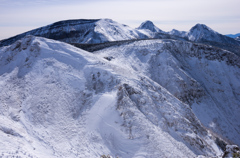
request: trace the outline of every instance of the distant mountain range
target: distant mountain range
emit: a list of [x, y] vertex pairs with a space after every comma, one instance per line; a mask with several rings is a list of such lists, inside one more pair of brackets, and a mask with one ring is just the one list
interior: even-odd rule
[[22, 38], [27, 35], [31, 35], [38, 36], [61, 41], [69, 43], [86, 44], [106, 43], [107, 42], [128, 40], [145, 39], [172, 39], [185, 40], [212, 45], [218, 47], [231, 51], [239, 55], [240, 49], [240, 43], [239, 41], [224, 35], [218, 33], [207, 26], [203, 24], [197, 24], [191, 28], [189, 32], [175, 30], [175, 29], [169, 32], [165, 32], [160, 29], [156, 26], [150, 21], [146, 21], [142, 23], [139, 27], [135, 29], [123, 24], [118, 23], [110, 19], [105, 19], [89, 20], [81, 19], [79, 20], [69, 20], [57, 22], [43, 27], [32, 30], [4, 40], [0, 40], [0, 47], [3, 46], [9, 45]]

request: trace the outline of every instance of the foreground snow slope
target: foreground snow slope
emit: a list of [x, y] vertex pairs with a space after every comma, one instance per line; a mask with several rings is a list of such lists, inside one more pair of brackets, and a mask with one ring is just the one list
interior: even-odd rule
[[[204, 80], [199, 79], [192, 69], [198, 60], [189, 43], [180, 43], [190, 47], [185, 55], [189, 62], [183, 58], [181, 62], [177, 57], [184, 56], [183, 52], [168, 49], [169, 44], [179, 43], [175, 41], [156, 40], [135, 42], [117, 47], [112, 47], [93, 54], [64, 43], [37, 37], [29, 36], [7, 47], [1, 47], [0, 52], [0, 151], [1, 156], [44, 157], [99, 157], [103, 154], [125, 158], [132, 157], [194, 157], [198, 155], [213, 156], [222, 154], [220, 147], [222, 142], [221, 137], [236, 134], [239, 130], [238, 126], [233, 129], [233, 125], [238, 125], [237, 121], [230, 125], [225, 124], [237, 118], [239, 90], [236, 73], [239, 73], [239, 67], [228, 62], [228, 58], [223, 60], [210, 60], [204, 52], [200, 61], [208, 63], [203, 70], [213, 75], [205, 76], [211, 84], [215, 84], [212, 77], [215, 73], [209, 70], [216, 64], [225, 68], [217, 73], [226, 73], [220, 86], [216, 80], [218, 85], [217, 89], [213, 87], [204, 87]], [[229, 95], [233, 101], [225, 97], [224, 93], [217, 91], [225, 85], [229, 93], [235, 91], [235, 96]], [[213, 130], [220, 133], [219, 139], [203, 126], [200, 121]], [[226, 75], [231, 75], [231, 84], [225, 79]], [[222, 99], [218, 105], [214, 98], [221, 97], [216, 99]], [[228, 52], [223, 52], [230, 58], [232, 54]], [[200, 47], [192, 45], [194, 49]], [[223, 108], [228, 109], [225, 114]], [[235, 101], [236, 105], [230, 105]], [[189, 71], [184, 71], [184, 67]], [[233, 132], [228, 134], [223, 132]]]
[[117, 65], [123, 65], [138, 72], [138, 73], [149, 77], [149, 78], [168, 90], [171, 94], [190, 107], [201, 122], [205, 126], [212, 131], [216, 133], [221, 137], [230, 142], [240, 145], [240, 92], [240, 58], [233, 53], [209, 46], [180, 41], [168, 40], [148, 40], [144, 41], [132, 42], [134, 43], [109, 48], [96, 52], [98, 55], [105, 56], [110, 56], [114, 59], [111, 62]]

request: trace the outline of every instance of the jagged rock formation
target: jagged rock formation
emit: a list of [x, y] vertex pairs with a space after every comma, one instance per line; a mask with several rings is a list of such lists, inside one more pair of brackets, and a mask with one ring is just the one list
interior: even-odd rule
[[222, 157], [225, 158], [231, 157], [235, 158], [239, 158], [240, 156], [240, 150], [238, 146], [234, 145], [228, 145], [227, 144], [226, 149]]

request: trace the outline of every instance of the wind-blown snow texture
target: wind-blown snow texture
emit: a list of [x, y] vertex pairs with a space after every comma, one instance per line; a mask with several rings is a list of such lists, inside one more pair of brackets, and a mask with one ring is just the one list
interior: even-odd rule
[[239, 57], [229, 52], [203, 45], [171, 40], [144, 40], [107, 48], [96, 52], [90, 53], [64, 43], [38, 37], [29, 36], [11, 45], [0, 49], [0, 128], [0, 156], [45, 157], [99, 157], [103, 154], [122, 157], [194, 157], [198, 155], [213, 156], [222, 154], [221, 144], [225, 143], [222, 139], [233, 142], [239, 145], [239, 101], [240, 97], [239, 68]]

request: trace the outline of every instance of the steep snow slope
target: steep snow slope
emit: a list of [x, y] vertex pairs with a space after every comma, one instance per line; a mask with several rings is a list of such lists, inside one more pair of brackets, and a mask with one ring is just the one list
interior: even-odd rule
[[[127, 158], [132, 157], [194, 157], [198, 155], [212, 156], [222, 154], [221, 150], [216, 143], [216, 137], [203, 127], [187, 103], [184, 103], [171, 86], [171, 84], [177, 84], [186, 83], [185, 87], [193, 92], [195, 87], [202, 87], [194, 80], [188, 83], [191, 78], [182, 69], [178, 68], [178, 62], [167, 49], [168, 44], [175, 41], [167, 41], [157, 40], [133, 42], [119, 47], [115, 46], [93, 54], [64, 43], [39, 37], [27, 36], [22, 41], [18, 41], [10, 46], [0, 48], [0, 148], [1, 156], [44, 157], [99, 157], [103, 154]], [[173, 75], [179, 82], [170, 82], [168, 87], [157, 80], [157, 76], [169, 77]], [[169, 70], [169, 74], [162, 73], [153, 67], [161, 66], [161, 60], [167, 61], [165, 68]], [[224, 66], [234, 73], [239, 68], [233, 66], [234, 62]], [[233, 82], [235, 97], [239, 97], [238, 83]], [[225, 60], [214, 61], [223, 64], [229, 60]], [[190, 50], [189, 58], [196, 59]], [[198, 104], [204, 107], [210, 104]], [[214, 103], [212, 109], [222, 110], [216, 108]], [[235, 114], [231, 113], [231, 117], [236, 118]], [[227, 57], [233, 55], [225, 52]], [[232, 81], [237, 78], [233, 76]], [[180, 87], [176, 89], [181, 91]], [[237, 101], [235, 106], [239, 105]]]
[[30, 31], [13, 37], [5, 40], [0, 41], [0, 47], [3, 46], [9, 45], [22, 38], [27, 35], [31, 35], [49, 38], [49, 39], [53, 39], [69, 43], [100, 43], [112, 41], [126, 40], [135, 39], [147, 38], [148, 37], [144, 34], [123, 24], [120, 24], [110, 19], [89, 20], [81, 19], [79, 20], [69, 20], [57, 22], [53, 24]]
[[240, 58], [233, 53], [205, 45], [191, 43], [187, 42], [168, 40], [149, 40], [145, 41], [140, 41], [120, 46], [112, 47], [96, 52], [104, 56], [111, 56], [114, 62], [119, 63], [116, 65], [123, 65], [133, 69], [144, 75], [149, 77], [163, 87], [167, 89], [170, 93], [193, 109], [198, 118], [207, 128], [216, 133], [221, 137], [234, 143], [240, 145], [240, 122], [237, 120], [240, 120], [240, 73]]

